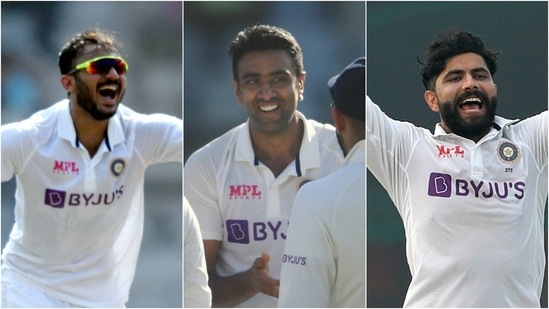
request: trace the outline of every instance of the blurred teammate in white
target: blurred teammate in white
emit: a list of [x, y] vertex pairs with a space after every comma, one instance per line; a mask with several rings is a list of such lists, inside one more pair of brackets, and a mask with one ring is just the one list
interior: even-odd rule
[[3, 125], [1, 129], [1, 169], [2, 181], [7, 181], [15, 175], [17, 183], [14, 227], [2, 255], [2, 307], [125, 307], [134, 275], [143, 231], [143, 190], [144, 174], [147, 167], [156, 163], [182, 160], [182, 120], [163, 114], [148, 115], [138, 114], [120, 103], [125, 93], [128, 65], [121, 57], [119, 44], [109, 32], [92, 28], [76, 35], [67, 42], [59, 54], [60, 82], [68, 94], [68, 99], [63, 100], [21, 122]]
[[276, 307], [278, 299], [280, 269], [290, 213], [295, 195], [300, 185], [305, 181], [320, 178], [339, 169], [343, 156], [335, 136], [334, 127], [306, 119], [297, 109], [298, 102], [303, 99], [305, 75], [303, 68], [303, 56], [299, 45], [290, 33], [280, 28], [266, 25], [257, 25], [245, 29], [236, 36], [229, 48], [233, 70], [233, 84], [238, 102], [247, 112], [248, 120], [192, 154], [187, 161], [185, 168], [185, 194], [199, 221], [204, 242], [213, 306]]
[[449, 31], [438, 34], [427, 50], [426, 61], [421, 70], [422, 79], [426, 89], [424, 97], [429, 107], [440, 115], [441, 122], [436, 125], [434, 133], [405, 122], [395, 121], [384, 114], [377, 105], [367, 98], [367, 166], [388, 192], [402, 218], [407, 238], [406, 250], [412, 278], [404, 303], [406, 307], [539, 307], [546, 260], [544, 253], [544, 210], [547, 197], [547, 161], [548, 115], [547, 111], [521, 121], [509, 120], [496, 116], [497, 90], [493, 77], [497, 69], [497, 55], [486, 48], [481, 38], [471, 33]]
[[365, 307], [365, 172], [365, 58], [359, 58], [330, 80], [328, 84], [333, 102], [332, 113], [339, 143], [345, 155], [343, 166], [340, 170], [319, 180], [308, 183], [301, 188], [296, 196], [291, 216], [282, 264], [279, 307], [327, 307], [334, 308]]
[[184, 302], [183, 307], [188, 308], [202, 308], [211, 307], [211, 290], [208, 285], [208, 278], [204, 252], [203, 242], [198, 221], [193, 211], [186, 198], [184, 197], [184, 285]]

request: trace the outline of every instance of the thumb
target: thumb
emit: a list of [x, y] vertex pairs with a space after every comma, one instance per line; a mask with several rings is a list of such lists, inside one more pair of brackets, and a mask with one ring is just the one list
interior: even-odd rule
[[256, 268], [267, 268], [269, 263], [270, 257], [267, 253], [263, 252], [260, 257], [256, 259]]
[[265, 264], [266, 265], [268, 264], [270, 260], [270, 256], [265, 252], [262, 252], [262, 253], [261, 257], [263, 261]]

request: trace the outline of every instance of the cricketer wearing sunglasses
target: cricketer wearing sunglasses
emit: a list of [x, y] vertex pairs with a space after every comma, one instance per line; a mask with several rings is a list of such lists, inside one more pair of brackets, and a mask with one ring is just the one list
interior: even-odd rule
[[1, 126], [1, 177], [4, 182], [16, 176], [15, 221], [7, 245], [3, 250], [1, 271], [2, 285], [2, 307], [125, 307], [136, 266], [143, 230], [144, 201], [143, 196], [144, 172], [149, 165], [164, 162], [182, 162], [182, 120], [171, 116], [158, 114], [152, 115], [139, 114], [120, 103], [125, 94], [128, 65], [121, 57], [119, 44], [109, 32], [93, 28], [75, 35], [62, 49], [59, 55], [60, 80], [69, 97], [35, 114], [27, 120]]

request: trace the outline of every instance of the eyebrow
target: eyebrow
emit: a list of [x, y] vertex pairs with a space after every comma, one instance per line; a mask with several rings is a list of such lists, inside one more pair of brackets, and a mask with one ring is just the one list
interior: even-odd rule
[[[465, 73], [465, 70], [461, 69], [456, 69], [448, 71], [444, 76], [446, 76], [445, 77], [456, 74], [461, 74]], [[477, 67], [472, 69], [469, 71], [475, 73], [480, 72], [485, 72], [489, 73], [489, 71], [487, 68], [483, 67]]]
[[[269, 75], [267, 76], [287, 75], [289, 76], [292, 74], [286, 70], [282, 69], [279, 70], [276, 70], [267, 74]], [[240, 79], [244, 79], [248, 78], [257, 77], [261, 76], [261, 74], [256, 72], [250, 72], [243, 74], [240, 78]]]

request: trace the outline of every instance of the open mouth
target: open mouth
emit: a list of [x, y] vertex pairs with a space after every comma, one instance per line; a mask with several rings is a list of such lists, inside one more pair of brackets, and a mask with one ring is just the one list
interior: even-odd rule
[[112, 84], [107, 84], [109, 85], [104, 85], [100, 87], [99, 87], [98, 91], [100, 95], [107, 98], [114, 99], [118, 93], [119, 87], [118, 85]]
[[477, 97], [470, 97], [466, 99], [460, 104], [459, 103], [459, 108], [463, 111], [468, 113], [472, 113], [479, 112], [483, 110], [483, 103], [481, 99]]
[[278, 109], [279, 106], [277, 104], [274, 104], [270, 105], [264, 105], [259, 107], [260, 110], [264, 112], [270, 112], [275, 110]]

